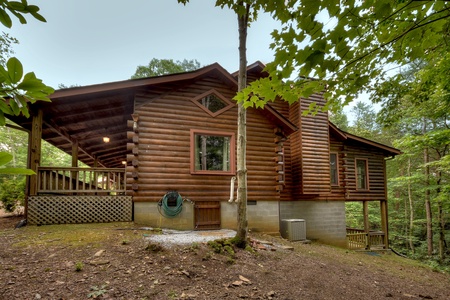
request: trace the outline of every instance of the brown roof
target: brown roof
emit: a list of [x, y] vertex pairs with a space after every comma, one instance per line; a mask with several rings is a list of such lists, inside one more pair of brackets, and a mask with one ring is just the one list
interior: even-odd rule
[[[88, 165], [93, 166], [96, 158], [100, 167], [123, 167], [122, 162], [126, 160], [128, 138], [126, 132], [131, 130], [127, 124], [134, 110], [134, 96], [150, 86], [156, 86], [186, 83], [197, 80], [204, 77], [211, 76], [218, 78], [233, 90], [237, 91], [237, 82], [235, 78], [217, 63], [216, 63], [194, 71], [148, 78], [135, 79], [57, 90], [51, 96], [52, 102], [37, 102], [31, 106], [31, 113], [42, 108], [44, 117], [42, 138], [50, 143], [66, 152], [71, 153], [73, 143], [77, 142], [79, 147], [78, 159]], [[276, 124], [289, 132], [296, 129], [293, 125], [271, 108], [266, 108], [263, 113]], [[23, 117], [11, 117], [12, 121], [27, 129], [31, 129], [31, 120]], [[104, 143], [102, 138], [106, 136], [110, 138], [110, 143]], [[257, 69], [261, 67], [254, 65]]]
[[401, 151], [397, 149], [377, 142], [360, 137], [346, 132], [340, 129], [335, 125], [331, 122], [329, 120], [329, 125], [330, 133], [334, 134], [341, 140], [350, 140], [359, 142], [367, 145], [373, 147], [377, 148], [381, 150], [387, 154], [387, 156], [393, 156], [398, 155], [403, 153]]

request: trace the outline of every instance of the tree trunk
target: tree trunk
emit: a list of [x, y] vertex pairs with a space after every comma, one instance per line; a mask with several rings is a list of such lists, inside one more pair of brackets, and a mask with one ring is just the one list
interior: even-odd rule
[[446, 244], [445, 233], [445, 222], [443, 208], [443, 204], [441, 200], [439, 200], [438, 203], [438, 216], [439, 236], [439, 258], [442, 263], [445, 257]]
[[[439, 241], [439, 258], [442, 263], [445, 257], [446, 244], [445, 233], [445, 219], [444, 215], [445, 215], [443, 208], [442, 196], [441, 194], [442, 190], [440, 186], [441, 181], [442, 177], [442, 173], [443, 172], [439, 171], [437, 173], [438, 177], [437, 184], [437, 188], [436, 193], [437, 191], [438, 207], [438, 219]], [[441, 159], [441, 157], [438, 158]]]
[[[425, 178], [425, 203], [426, 217], [427, 239], [427, 252], [428, 256], [431, 256], [433, 252], [433, 240], [432, 219], [432, 215], [430, 195], [429, 184], [430, 186], [430, 169], [428, 165], [429, 159], [429, 153], [428, 148], [424, 148], [424, 162], [425, 168], [424, 172]], [[427, 129], [426, 120], [425, 118], [423, 121], [423, 134], [425, 134]]]
[[[238, 103], [238, 112], [237, 157], [237, 173], [238, 187], [237, 206], [238, 222], [236, 238], [238, 246], [244, 248], [247, 244], [247, 234], [248, 230], [247, 213], [247, 179], [246, 156], [246, 111], [242, 103]], [[248, 22], [249, 10], [250, 6], [248, 4], [245, 15], [238, 15], [239, 45], [239, 60], [238, 91], [243, 90], [246, 86], [247, 78], [246, 71], [247, 67], [246, 46]]]
[[412, 252], [413, 254], [415, 251], [415, 249], [413, 241], [414, 218], [414, 209], [412, 196], [411, 185], [411, 158], [408, 158], [408, 176], [408, 187], [407, 189], [408, 193], [409, 207], [409, 230], [408, 235], [409, 241], [409, 245]]

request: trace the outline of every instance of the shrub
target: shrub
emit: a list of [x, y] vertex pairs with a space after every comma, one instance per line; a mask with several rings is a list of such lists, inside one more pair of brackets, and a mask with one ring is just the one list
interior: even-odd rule
[[1, 181], [0, 186], [0, 200], [3, 208], [8, 212], [14, 212], [19, 205], [22, 206], [24, 205], [25, 193], [25, 177], [21, 176], [16, 178], [5, 178]]

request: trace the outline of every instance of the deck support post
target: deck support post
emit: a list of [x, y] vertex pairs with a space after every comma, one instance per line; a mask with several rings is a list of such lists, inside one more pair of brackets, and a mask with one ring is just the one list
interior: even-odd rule
[[364, 226], [364, 231], [367, 233], [369, 233], [370, 229], [369, 220], [369, 201], [363, 201], [363, 208]]
[[389, 248], [388, 231], [388, 218], [387, 205], [387, 201], [380, 201], [380, 205], [381, 223], [382, 230], [384, 233], [384, 248], [387, 249]]
[[370, 228], [369, 221], [369, 202], [367, 201], [363, 201], [363, 209], [364, 227], [364, 231], [366, 235], [366, 249], [368, 249], [370, 248], [369, 237]]

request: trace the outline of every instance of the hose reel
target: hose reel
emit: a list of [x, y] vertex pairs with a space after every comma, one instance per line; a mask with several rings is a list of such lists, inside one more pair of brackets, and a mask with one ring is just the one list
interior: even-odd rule
[[162, 197], [158, 203], [158, 209], [160, 214], [166, 217], [171, 218], [175, 217], [182, 212], [183, 199], [180, 194], [176, 191], [169, 191]]

